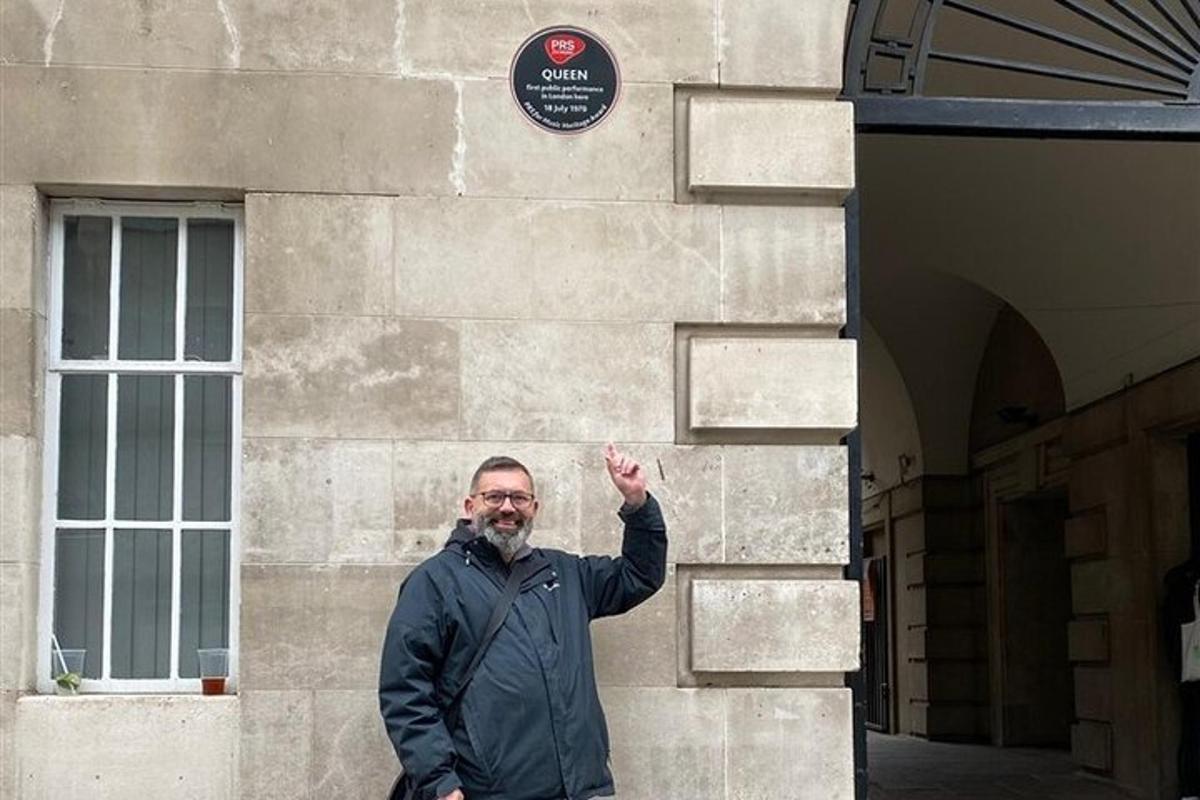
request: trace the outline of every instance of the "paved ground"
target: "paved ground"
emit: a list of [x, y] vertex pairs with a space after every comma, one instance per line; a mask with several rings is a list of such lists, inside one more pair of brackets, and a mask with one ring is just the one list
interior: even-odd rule
[[1104, 782], [1081, 773], [1074, 767], [1067, 753], [1060, 751], [1028, 749], [1005, 749], [982, 746], [932, 743], [915, 738], [868, 733], [868, 761], [870, 773], [870, 800], [1129, 800], [1132, 796]]

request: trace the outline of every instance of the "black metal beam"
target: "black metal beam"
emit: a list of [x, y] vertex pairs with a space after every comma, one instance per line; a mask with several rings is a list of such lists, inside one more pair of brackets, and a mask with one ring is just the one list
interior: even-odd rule
[[928, 58], [945, 61], [1002, 70], [1043, 76], [1097, 85], [1136, 90], [1182, 101], [1188, 97], [1187, 82], [1183, 81], [1180, 88], [1173, 88], [1162, 84], [1093, 72], [1070, 70], [1047, 65], [974, 55], [973, 54], [942, 51], [931, 51]]
[[1193, 433], [1187, 437], [1187, 455], [1189, 510], [1189, 519], [1191, 551], [1192, 558], [1200, 558], [1200, 433]]
[[1200, 140], [1200, 103], [1190, 102], [1137, 103], [1000, 100], [898, 96], [858, 96], [843, 98], [854, 101], [856, 129], [863, 132], [922, 132], [970, 135], [1005, 135], [1041, 138], [1057, 137], [1130, 139], [1137, 138]]
[[[862, 458], [861, 430], [857, 427], [844, 439], [848, 449], [849, 556], [849, 562], [844, 572], [845, 578], [861, 584], [864, 574], [863, 555], [861, 462]], [[860, 275], [859, 254], [860, 230], [859, 219], [860, 209], [858, 192], [854, 191], [847, 198], [844, 205], [846, 246], [845, 277], [847, 321], [841, 333], [842, 338], [856, 340], [861, 338]], [[845, 685], [851, 689], [855, 796], [856, 800], [868, 800], [869, 776], [866, 733], [866, 678], [864, 670], [860, 669], [846, 674]], [[862, 656], [863, 626], [861, 612], [857, 617], [860, 630], [860, 665]]]

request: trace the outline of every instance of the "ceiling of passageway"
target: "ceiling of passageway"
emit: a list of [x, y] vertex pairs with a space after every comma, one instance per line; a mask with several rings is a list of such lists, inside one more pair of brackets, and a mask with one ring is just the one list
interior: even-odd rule
[[1015, 98], [1067, 100], [1170, 101], [1200, 96], [1200, 5], [1191, 0], [944, 0], [859, 0], [848, 33], [846, 88], [853, 95], [920, 95], [932, 97]]
[[[982, 347], [1000, 301], [1009, 302], [1034, 325], [1051, 350], [1062, 375], [1068, 407], [1078, 407], [1200, 354], [1200, 143], [969, 138], [863, 134], [858, 138], [858, 175], [862, 213], [861, 259], [863, 308], [897, 360], [914, 401], [927, 451], [931, 444], [925, 430], [952, 405], [960, 409], [948, 418], [966, 420]], [[956, 432], [944, 445], [960, 450]], [[931, 468], [940, 459], [927, 452]]]

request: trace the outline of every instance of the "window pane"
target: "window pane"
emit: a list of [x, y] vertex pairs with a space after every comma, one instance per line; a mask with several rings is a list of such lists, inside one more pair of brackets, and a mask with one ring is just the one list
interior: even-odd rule
[[65, 216], [64, 220], [63, 263], [63, 317], [62, 356], [68, 359], [103, 359], [108, 357], [112, 219], [105, 217]]
[[179, 663], [180, 677], [191, 678], [199, 677], [196, 650], [202, 648], [225, 648], [229, 646], [230, 588], [230, 536], [228, 531], [211, 531], [186, 531], [182, 532], [181, 585], [181, 619]]
[[183, 479], [183, 518], [188, 520], [225, 521], [230, 520], [231, 477], [232, 455], [231, 445], [232, 429], [232, 379], [227, 376], [185, 376]]
[[113, 584], [112, 652], [111, 675], [115, 678], [169, 678], [172, 557], [172, 535], [170, 530], [119, 530], [114, 531]]
[[126, 217], [122, 219], [120, 304], [118, 352], [121, 359], [175, 359], [175, 315], [178, 221], [174, 219]]
[[59, 473], [58, 480], [58, 518], [63, 519], [84, 520], [103, 519], [105, 515], [105, 486], [107, 430], [107, 375], [63, 375], [61, 382]]
[[174, 427], [174, 377], [154, 375], [121, 375], [118, 382], [117, 433], [115, 503], [116, 518], [134, 520], [168, 520], [172, 518], [172, 507]]
[[234, 228], [232, 220], [194, 219], [188, 221], [187, 232], [188, 243], [187, 304], [185, 328], [185, 359], [210, 361], [227, 361], [231, 360], [232, 342]]
[[56, 531], [55, 552], [54, 605], [54, 632], [62, 649], [85, 649], [84, 677], [97, 679], [101, 677], [103, 657], [102, 646], [104, 533], [102, 529], [60, 530]]

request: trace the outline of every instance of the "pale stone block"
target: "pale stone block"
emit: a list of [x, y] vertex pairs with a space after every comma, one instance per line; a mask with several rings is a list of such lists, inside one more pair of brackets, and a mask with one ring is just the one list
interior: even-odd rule
[[727, 205], [722, 208], [722, 269], [724, 293], [722, 319], [731, 322], [796, 324], [842, 326], [846, 317], [845, 288], [845, 237], [844, 212], [840, 207], [749, 206]]
[[146, 0], [136, 3], [110, 2], [101, 7], [94, 4], [48, 3], [42, 13], [33, 19], [22, 18], [19, 27], [3, 37], [4, 53], [14, 55], [17, 60], [41, 64], [182, 67], [236, 67], [236, 28], [227, 28], [234, 20], [223, 17], [220, 4], [203, 0]]
[[401, 200], [397, 203], [395, 305], [397, 314], [411, 316], [634, 321], [717, 320], [720, 297], [720, 246], [719, 209], [711, 206], [691, 206], [476, 199], [470, 200]]
[[959, 704], [941, 703], [933, 704], [913, 701], [913, 732], [926, 737], [938, 737], [944, 740], [962, 740], [978, 737], [987, 733], [986, 723], [981, 726], [981, 716], [987, 712], [988, 708], [970, 704]]
[[517, 443], [396, 442], [395, 447], [393, 501], [394, 552], [402, 562], [417, 562], [439, 551], [464, 510], [464, 503], [474, 471], [485, 459], [495, 455], [507, 455], [524, 464], [532, 473], [539, 507], [529, 542], [531, 546], [552, 548], [579, 553], [580, 466], [578, 446]]
[[302, 313], [358, 315], [386, 315], [392, 312], [393, 254], [393, 201], [389, 198], [354, 196], [250, 194], [246, 199], [246, 234], [245, 307], [247, 312]]
[[365, 563], [392, 561], [392, 444], [388, 441], [309, 439], [251, 439], [244, 442], [242, 515], [243, 563], [350, 562]]
[[205, 697], [197, 695], [97, 695], [69, 698], [29, 695], [17, 700], [17, 759], [20, 769], [18, 796], [26, 798], [58, 798], [87, 796], [88, 800], [128, 800], [132, 798], [171, 798], [175, 800], [234, 800], [237, 796], [238, 699], [234, 697]]
[[983, 639], [982, 632], [977, 628], [926, 628], [910, 632], [910, 656], [919, 658], [965, 660], [981, 659], [987, 656], [986, 643]]
[[[647, 476], [649, 490], [659, 502], [667, 524], [668, 538], [668, 560], [672, 563], [720, 563], [723, 553], [721, 475], [721, 450], [715, 447], [646, 445], [638, 443], [622, 449], [642, 464]], [[596, 446], [586, 449], [582, 455], [584, 486], [582, 497], [581, 535], [584, 552], [614, 555], [620, 551], [623, 525], [617, 514], [621, 499], [613, 487], [605, 467], [602, 449]]]
[[242, 568], [242, 617], [240, 663], [242, 689], [364, 689], [377, 687], [379, 662], [384, 633], [401, 583], [408, 570], [397, 566], [337, 566], [249, 565]]
[[1108, 723], [1088, 721], [1079, 721], [1071, 727], [1071, 754], [1074, 761], [1082, 767], [1103, 772], [1112, 770], [1112, 726]]
[[937, 553], [927, 555], [923, 562], [924, 581], [933, 584], [953, 584], [982, 583], [985, 579], [983, 557], [981, 553]]
[[723, 86], [789, 87], [822, 90], [836, 95], [843, 83], [843, 47], [849, 0], [770, 0], [756, 3], [733, 2], [720, 4], [723, 43], [720, 81]]
[[318, 691], [314, 693], [314, 719], [312, 793], [313, 798], [384, 798], [400, 770], [400, 765], [382, 722], [377, 689], [352, 691]]
[[45, 5], [36, 15], [16, 8], [15, 26], [6, 25], [2, 43], [4, 55], [12, 60], [63, 65], [228, 68], [275, 70], [317, 70], [325, 72], [393, 72], [395, 59], [393, 50], [396, 4], [390, 0], [341, 4], [310, 2], [300, 11], [284, 3], [270, 0], [169, 0], [149, 0], [137, 3], [107, 3], [102, 9], [92, 5], [37, 1], [34, 5]]
[[847, 532], [849, 524], [848, 471], [848, 450], [842, 446], [760, 446], [723, 448], [724, 474], [723, 488], [724, 500], [725, 557], [728, 562], [749, 563], [843, 564], [849, 560]]
[[[239, 691], [240, 711], [240, 751], [239, 755], [240, 797], [256, 800], [292, 800], [315, 797], [310, 794], [313, 754], [314, 726], [313, 693], [309, 691], [243, 690]], [[281, 675], [280, 684], [286, 684], [286, 676]]]
[[236, 30], [240, 67], [250, 69], [340, 72], [393, 73], [396, 67], [394, 44], [398, 10], [403, 5], [393, 0], [359, 0], [349, 3], [332, 0], [307, 0], [300, 8], [287, 0], [227, 0], [230, 31]]
[[973, 586], [927, 586], [925, 591], [926, 613], [927, 624], [939, 626], [965, 626], [986, 624], [986, 615], [987, 601], [986, 592], [981, 584]]
[[1074, 701], [1074, 715], [1078, 720], [1113, 721], [1113, 691], [1114, 671], [1106, 667], [1082, 667], [1076, 666], [1073, 671]]
[[855, 340], [748, 337], [744, 338], [692, 337], [689, 347], [689, 426], [692, 430], [769, 429], [847, 432], [857, 425], [857, 353]]
[[0, 562], [40, 562], [40, 529], [39, 516], [42, 466], [40, 441], [32, 437], [4, 436], [0, 438]]
[[16, 731], [16, 706], [20, 693], [16, 691], [0, 690], [0, 798], [17, 798]]
[[702, 0], [677, 0], [661, 3], [616, 2], [599, 5], [582, 0], [556, 0], [550, 3], [491, 2], [482, 4], [468, 0], [405, 0], [400, 47], [403, 73], [444, 73], [476, 77], [507, 78], [510, 65], [521, 43], [536, 31], [574, 20], [610, 45], [625, 82], [714, 83], [717, 77], [717, 52], [713, 3]]
[[692, 581], [691, 667], [694, 672], [840, 672], [859, 669], [859, 586], [851, 581], [698, 579]]
[[[458, 194], [592, 200], [631, 200], [670, 201], [674, 193], [674, 120], [671, 85], [625, 84], [619, 101], [602, 124], [578, 135], [558, 135], [539, 129], [527, 121], [514, 102], [507, 81], [468, 81], [459, 83], [462, 99], [456, 166], [451, 178]], [[553, 241], [558, 235], [558, 230], [546, 233]]]
[[38, 399], [35, 394], [38, 383], [35, 379], [37, 339], [38, 326], [33, 312], [19, 309], [0, 309], [0, 435], [28, 436], [35, 434], [35, 410]]
[[0, 189], [0, 308], [24, 309], [44, 313], [45, 212], [39, 193], [33, 186], [3, 185]]
[[673, 437], [673, 327], [667, 324], [586, 324], [482, 321], [463, 323], [462, 348], [464, 437], [474, 439], [544, 441], [614, 441], [669, 442]]
[[909, 664], [908, 672], [915, 687], [915, 696], [928, 700], [936, 704], [947, 703], [972, 703], [987, 704], [988, 692], [986, 666], [981, 662], [945, 661], [914, 661]]
[[613, 773], [619, 800], [660, 800], [664, 798], [686, 798], [690, 800], [725, 800], [725, 699], [722, 690], [698, 689], [607, 687], [600, 691], [609, 725]]
[[456, 325], [431, 321], [409, 321], [376, 317], [291, 316], [248, 314], [245, 333], [245, 436], [292, 436], [454, 438], [458, 429], [459, 405], [459, 333]]
[[1114, 593], [1120, 588], [1114, 585], [1113, 571], [1106, 560], [1078, 562], [1071, 564], [1071, 580], [1072, 610], [1076, 614], [1104, 613], [1115, 609], [1111, 608]]
[[1070, 559], [1105, 555], [1107, 551], [1107, 518], [1102, 508], [1101, 510], [1067, 519], [1064, 524], [1065, 548], [1066, 557]]
[[39, 568], [37, 563], [0, 563], [0, 690], [33, 690], [36, 685], [36, 644]]
[[726, 691], [728, 707], [728, 800], [760, 800], [784, 795], [792, 800], [851, 800], [855, 798], [851, 693], [847, 688], [803, 688], [799, 689], [730, 689]]
[[57, 0], [24, 0], [20, 2], [10, 2], [6, 1], [3, 6], [3, 25], [0, 25], [0, 61], [7, 63], [25, 61], [41, 64], [45, 62], [45, 43], [58, 7]]
[[841, 199], [854, 187], [853, 107], [850, 103], [786, 98], [731, 98], [708, 96], [689, 99], [688, 148], [688, 187], [693, 191], [708, 191], [822, 194]]
[[676, 686], [677, 664], [676, 567], [670, 565], [664, 586], [650, 598], [634, 609], [619, 616], [597, 620], [591, 627], [597, 682], [603, 686]]
[[1087, 619], [1083, 620], [1072, 620], [1068, 626], [1068, 650], [1070, 660], [1074, 662], [1107, 662], [1110, 657], [1109, 628], [1107, 619]]
[[397, 80], [390, 76], [346, 76], [256, 72], [50, 68], [7, 65], [0, 70], [5, 90], [1, 99], [0, 153], [9, 182], [160, 186], [245, 187], [257, 190], [413, 194], [447, 194], [452, 188], [449, 175], [454, 144], [455, 88], [449, 81]]

